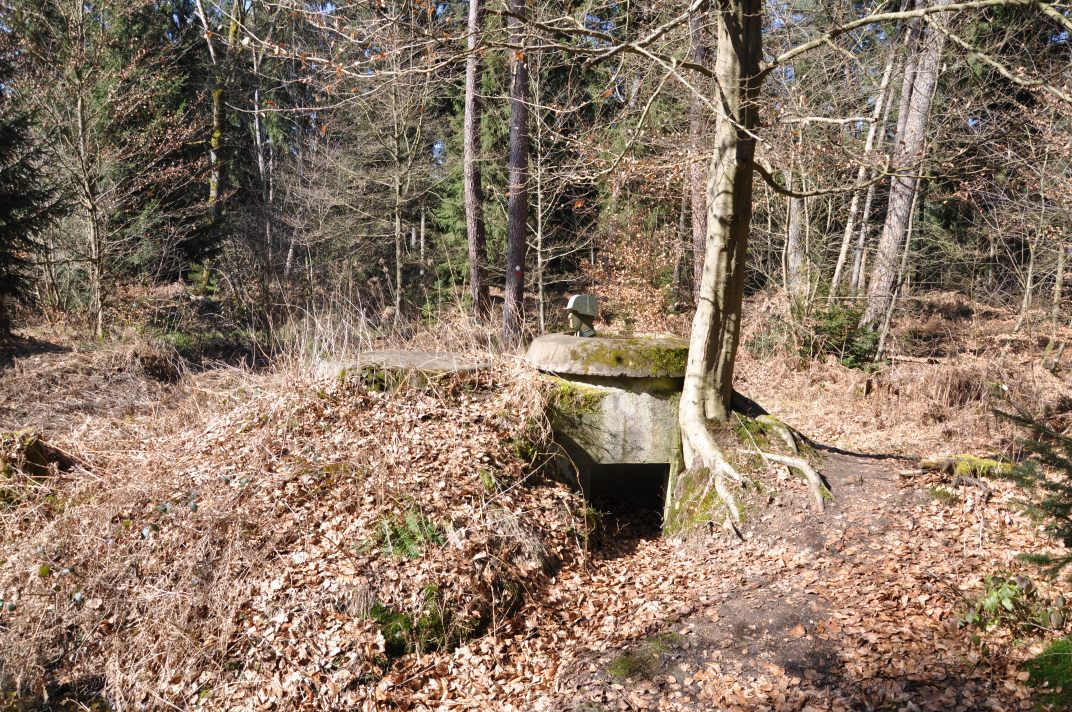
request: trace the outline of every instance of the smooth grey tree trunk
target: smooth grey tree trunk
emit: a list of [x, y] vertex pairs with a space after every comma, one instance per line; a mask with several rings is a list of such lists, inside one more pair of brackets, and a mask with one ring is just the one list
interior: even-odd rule
[[[785, 287], [795, 304], [807, 295], [808, 287], [805, 247], [803, 238], [805, 218], [805, 200], [799, 197], [789, 197], [788, 202], [788, 209], [785, 251]], [[795, 190], [793, 170], [784, 172], [786, 187], [790, 190]]]
[[[910, 84], [906, 76], [907, 109], [903, 117], [899, 117], [899, 128], [893, 163], [895, 174], [891, 181], [889, 201], [883, 231], [875, 254], [863, 323], [877, 326], [889, 307], [897, 274], [897, 269], [906, 234], [912, 203], [917, 189], [920, 166], [945, 37], [943, 33], [930, 29], [921, 36], [918, 63]], [[935, 4], [944, 4], [944, 0], [939, 0]]]
[[864, 189], [864, 184], [870, 179], [871, 171], [866, 162], [875, 146], [876, 139], [885, 123], [882, 119], [890, 100], [890, 87], [897, 50], [895, 46], [890, 53], [885, 66], [876, 101], [871, 117], [872, 122], [868, 129], [860, 165], [858, 169], [842, 240], [829, 292], [831, 301], [836, 297], [840, 288], [849, 251], [856, 228], [856, 219], [858, 215], [861, 201], [861, 193]]
[[[904, 127], [909, 111], [920, 53], [919, 48], [922, 25], [919, 20], [914, 20], [906, 27], [905, 45], [906, 57], [896, 124], [894, 135], [895, 145], [889, 152], [891, 160], [904, 134]], [[867, 283], [867, 243], [869, 220], [875, 192], [875, 184], [868, 187], [854, 258], [854, 267], [850, 287], [851, 293], [855, 296], [862, 295], [865, 291]], [[887, 102], [882, 123], [883, 130], [878, 139], [879, 151], [885, 140], [885, 127], [888, 122], [888, 113], [892, 106], [892, 100]]]
[[731, 413], [732, 381], [740, 332], [746, 252], [751, 219], [755, 140], [753, 131], [757, 120], [756, 100], [760, 84], [759, 65], [762, 54], [762, 6], [760, 0], [722, 0], [718, 6], [716, 75], [721, 91], [722, 110], [716, 119], [714, 150], [709, 170], [706, 196], [707, 214], [704, 259], [696, 312], [693, 320], [680, 415], [686, 462], [692, 467], [702, 465], [724, 475], [736, 476], [733, 468], [728, 465], [706, 424], [709, 419], [727, 421]]
[[490, 315], [490, 298], [486, 275], [487, 255], [480, 162], [481, 132], [481, 104], [479, 94], [481, 63], [477, 48], [482, 27], [483, 11], [481, 0], [469, 0], [466, 72], [465, 84], [463, 145], [464, 196], [470, 275], [470, 289], [474, 313], [482, 321]]

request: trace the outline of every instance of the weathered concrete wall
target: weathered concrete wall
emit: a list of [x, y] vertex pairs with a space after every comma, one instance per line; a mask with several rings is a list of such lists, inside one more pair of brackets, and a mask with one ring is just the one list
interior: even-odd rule
[[471, 373], [489, 368], [488, 364], [472, 360], [456, 354], [439, 352], [403, 351], [367, 351], [353, 359], [342, 361], [324, 361], [318, 364], [317, 371], [320, 376], [337, 377], [344, 374], [358, 375], [373, 388], [380, 390], [394, 390], [403, 386], [424, 387], [444, 377], [462, 373]]
[[579, 377], [552, 376], [556, 381], [556, 389], [552, 396], [550, 419], [556, 435], [583, 450], [593, 462], [603, 464], [625, 464], [670, 463], [680, 440], [677, 418], [680, 390], [667, 392], [666, 383], [661, 381], [645, 384], [646, 379], [602, 379], [597, 384]]
[[528, 361], [541, 371], [564, 375], [637, 378], [642, 379], [683, 378], [687, 362], [688, 345], [685, 340], [672, 337], [605, 337], [583, 338], [565, 334], [552, 334], [539, 337], [530, 345], [527, 355]]
[[534, 341], [528, 352], [529, 363], [555, 380], [549, 415], [555, 436], [571, 456], [579, 468], [582, 485], [587, 495], [591, 470], [597, 466], [604, 476], [608, 465], [667, 464], [671, 483], [682, 466], [678, 408], [687, 356], [687, 344], [684, 340], [665, 337], [651, 338], [586, 338], [557, 334], [541, 337]]

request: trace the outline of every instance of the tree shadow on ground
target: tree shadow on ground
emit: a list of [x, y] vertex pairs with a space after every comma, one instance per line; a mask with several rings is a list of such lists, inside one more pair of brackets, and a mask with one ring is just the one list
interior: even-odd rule
[[47, 353], [64, 353], [72, 351], [70, 347], [43, 340], [12, 334], [0, 340], [0, 372], [14, 365], [16, 359]]

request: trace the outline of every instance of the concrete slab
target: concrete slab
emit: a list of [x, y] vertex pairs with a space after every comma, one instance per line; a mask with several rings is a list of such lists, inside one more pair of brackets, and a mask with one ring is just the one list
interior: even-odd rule
[[655, 378], [684, 378], [689, 344], [683, 339], [672, 337], [600, 337], [586, 338], [565, 334], [552, 334], [539, 337], [529, 347], [527, 359], [534, 367], [542, 371], [559, 374], [650, 379]]

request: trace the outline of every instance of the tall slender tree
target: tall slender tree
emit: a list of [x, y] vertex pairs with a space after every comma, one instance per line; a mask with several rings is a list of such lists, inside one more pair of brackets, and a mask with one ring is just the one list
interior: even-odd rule
[[482, 64], [479, 52], [480, 39], [484, 15], [481, 0], [469, 0], [467, 28], [467, 47], [464, 108], [463, 148], [464, 196], [469, 263], [470, 289], [474, 313], [481, 320], [487, 318], [490, 312], [490, 296], [485, 274], [487, 258], [486, 233], [483, 210], [483, 191], [480, 166], [481, 120], [481, 99], [479, 95], [480, 79]]
[[[706, 238], [706, 221], [707, 213], [705, 197], [706, 178], [703, 161], [697, 159], [702, 153], [702, 141], [705, 122], [706, 108], [698, 92], [692, 92], [690, 96], [689, 115], [689, 129], [690, 149], [697, 155], [689, 165], [689, 195], [691, 218], [693, 281], [693, 293], [698, 294], [702, 276], [703, 260]], [[692, 60], [697, 66], [706, 67], [709, 63], [705, 29], [707, 4], [703, 3], [690, 14], [689, 23], [689, 31], [692, 48]]]
[[[919, 181], [920, 168], [934, 94], [941, 65], [940, 61], [946, 35], [917, 18], [911, 32], [918, 37], [918, 55], [912, 74], [906, 73], [902, 89], [902, 111], [898, 118], [898, 129], [893, 164], [894, 175], [891, 182], [889, 199], [883, 231], [876, 252], [863, 320], [865, 324], [875, 326], [879, 324], [891, 304], [903, 245], [906, 239], [911, 210]], [[945, 0], [936, 0], [929, 7], [936, 7], [945, 4]]]
[[511, 52], [510, 71], [511, 76], [510, 93], [510, 142], [508, 216], [503, 334], [506, 341], [511, 343], [519, 340], [524, 326], [524, 301], [525, 265], [528, 231], [528, 66], [524, 43], [525, 35], [526, 0], [509, 0], [509, 20]]

